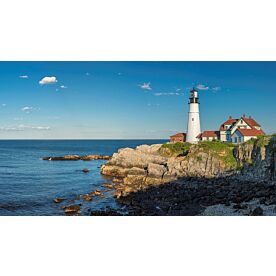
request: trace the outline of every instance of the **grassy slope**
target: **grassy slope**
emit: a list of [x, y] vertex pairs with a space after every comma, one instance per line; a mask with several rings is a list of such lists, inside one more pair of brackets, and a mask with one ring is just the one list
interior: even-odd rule
[[186, 154], [192, 145], [192, 144], [185, 142], [176, 142], [178, 143], [164, 144], [163, 144], [160, 150], [161, 155], [168, 157], [173, 156], [177, 156]]
[[[188, 143], [184, 143], [180, 142], [169, 144], [163, 144], [160, 150], [161, 155], [169, 157], [170, 156], [179, 156], [188, 154], [188, 158], [190, 156], [198, 155], [196, 157], [200, 162], [202, 159], [200, 155], [200, 152], [208, 153], [220, 159], [224, 162], [231, 167], [236, 168], [237, 164], [236, 160], [233, 154], [234, 145], [229, 143], [223, 143], [219, 141], [203, 141], [195, 145]], [[189, 149], [193, 146], [196, 150], [192, 153], [188, 153]]]

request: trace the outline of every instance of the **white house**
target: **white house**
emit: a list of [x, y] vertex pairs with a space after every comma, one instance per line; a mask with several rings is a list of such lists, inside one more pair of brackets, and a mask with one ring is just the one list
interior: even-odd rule
[[205, 131], [196, 137], [201, 141], [206, 141], [219, 140], [223, 142], [241, 143], [249, 140], [253, 138], [257, 138], [257, 136], [265, 134], [261, 127], [251, 116], [247, 117], [244, 115], [238, 119], [234, 119], [230, 116], [227, 121], [224, 122], [220, 127], [219, 131]]
[[201, 140], [202, 141], [210, 141], [219, 140], [219, 131], [204, 131], [204, 132], [199, 134], [197, 137], [197, 139]]
[[231, 137], [232, 141], [232, 143], [242, 143], [247, 141], [253, 138], [255, 138], [260, 135], [262, 135], [265, 133], [261, 130], [259, 130], [252, 128], [254, 129], [243, 129], [241, 128], [236, 130]]
[[261, 127], [251, 116], [247, 117], [244, 114], [242, 117], [238, 119], [234, 119], [230, 116], [227, 121], [223, 123], [220, 127], [220, 140], [226, 142], [239, 143], [247, 141], [260, 135], [264, 135], [265, 134]]

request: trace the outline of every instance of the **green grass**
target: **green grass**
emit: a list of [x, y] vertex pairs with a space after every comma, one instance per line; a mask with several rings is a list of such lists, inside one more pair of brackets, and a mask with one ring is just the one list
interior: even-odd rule
[[171, 143], [163, 144], [159, 150], [161, 155], [166, 156], [174, 156], [185, 155], [188, 151], [192, 145], [192, 144], [185, 142], [178, 142], [174, 143]]
[[[203, 160], [200, 152], [208, 153], [215, 157], [219, 158], [221, 160], [228, 166], [232, 168], [237, 168], [237, 163], [233, 153], [233, 151], [236, 146], [231, 143], [223, 143], [219, 141], [202, 141], [195, 145], [185, 142], [170, 143], [162, 145], [159, 151], [162, 156], [168, 157], [185, 155], [189, 158], [194, 156], [198, 162]], [[193, 152], [189, 152], [189, 150], [192, 146], [195, 150]]]
[[237, 162], [234, 156], [234, 148], [237, 146], [231, 143], [225, 143], [218, 141], [203, 141], [199, 143], [198, 144], [199, 150], [202, 150], [203, 152], [207, 152], [213, 156], [218, 158], [224, 162], [227, 165], [232, 168], [236, 168], [237, 166]]
[[258, 138], [253, 138], [245, 142], [245, 144], [252, 144], [258, 147], [265, 147], [265, 146], [269, 145], [275, 141], [272, 141], [271, 138], [276, 135], [273, 134], [271, 135], [261, 135], [256, 137]]

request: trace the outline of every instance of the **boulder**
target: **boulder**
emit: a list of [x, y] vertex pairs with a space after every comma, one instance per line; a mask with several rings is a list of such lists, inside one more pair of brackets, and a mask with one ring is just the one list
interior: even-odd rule
[[150, 163], [147, 168], [148, 174], [149, 177], [153, 177], [162, 178], [162, 177], [167, 170], [165, 166], [163, 165], [156, 164], [152, 163]]
[[92, 201], [93, 197], [91, 195], [87, 194], [83, 195], [80, 197], [86, 201]]
[[109, 189], [110, 190], [114, 188], [112, 184], [106, 183], [102, 185], [104, 187]]
[[80, 211], [80, 206], [78, 205], [72, 205], [64, 207], [64, 212], [67, 213], [79, 213]]
[[253, 211], [252, 211], [250, 215], [253, 216], [262, 216], [263, 214], [263, 209], [260, 207], [255, 208]]
[[65, 200], [67, 199], [64, 198], [55, 198], [54, 201], [54, 203], [60, 203]]
[[102, 195], [102, 191], [98, 190], [96, 190], [88, 194], [91, 196], [98, 196]]

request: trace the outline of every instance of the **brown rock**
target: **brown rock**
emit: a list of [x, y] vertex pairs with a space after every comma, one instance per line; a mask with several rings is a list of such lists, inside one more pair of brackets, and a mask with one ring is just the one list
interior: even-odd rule
[[112, 184], [104, 183], [106, 184], [101, 185], [104, 187], [109, 189], [110, 190], [114, 188]]
[[92, 192], [89, 194], [92, 196], [98, 196], [102, 195], [102, 192], [100, 190], [96, 190]]
[[115, 177], [111, 180], [116, 183], [121, 183], [122, 182], [122, 178]]
[[92, 201], [93, 197], [90, 195], [82, 195], [81, 198], [82, 198], [86, 201]]
[[102, 159], [100, 160], [109, 160], [110, 158], [110, 156], [102, 155], [89, 155], [85, 156], [73, 155], [64, 155], [66, 156], [58, 157], [44, 157], [41, 159], [48, 161], [72, 161], [81, 160], [85, 161], [96, 160]]
[[54, 201], [54, 203], [60, 203], [65, 200], [67, 199], [64, 198], [55, 198]]
[[66, 206], [64, 209], [65, 213], [79, 213], [80, 211], [80, 206], [78, 205], [69, 205], [71, 206]]
[[84, 173], [88, 173], [89, 171], [89, 169], [85, 168], [82, 170]]
[[82, 155], [81, 160], [85, 161], [96, 160], [109, 160], [110, 158], [110, 156], [104, 155], [86, 155], [88, 156], [83, 156]]

